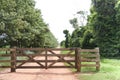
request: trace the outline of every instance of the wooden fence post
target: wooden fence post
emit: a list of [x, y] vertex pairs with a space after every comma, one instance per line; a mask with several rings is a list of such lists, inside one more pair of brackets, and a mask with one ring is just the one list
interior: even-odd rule
[[81, 72], [81, 66], [80, 63], [81, 65], [80, 56], [79, 49], [77, 47], [75, 50], [75, 67], [77, 70], [77, 72]]
[[47, 48], [45, 48], [45, 69], [47, 69]]
[[11, 72], [16, 72], [16, 48], [12, 48], [14, 49], [11, 49]]
[[97, 52], [96, 54], [97, 54], [96, 60], [97, 58], [96, 65], [96, 70], [99, 71], [100, 69], [100, 59], [99, 48], [96, 48]]

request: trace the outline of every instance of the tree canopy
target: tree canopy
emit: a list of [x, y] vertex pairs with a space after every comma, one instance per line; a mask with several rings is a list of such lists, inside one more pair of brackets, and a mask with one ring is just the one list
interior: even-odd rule
[[97, 45], [98, 46], [100, 47], [101, 55], [108, 56], [115, 55], [119, 53], [118, 49], [115, 46], [119, 43], [117, 39], [115, 38], [117, 37], [116, 34], [119, 30], [120, 29], [116, 29], [119, 27], [118, 23], [116, 19], [116, 15], [118, 15], [115, 13], [118, 13], [115, 8], [117, 1], [118, 0], [92, 0], [91, 15], [89, 17], [89, 24], [91, 27], [93, 31], [95, 39], [95, 41]]
[[[100, 49], [100, 54], [103, 56], [117, 56], [119, 55], [120, 57], [120, 0], [92, 0], [91, 8], [90, 11], [90, 15], [88, 15], [84, 14], [84, 11], [80, 11], [76, 13], [80, 13], [78, 14], [83, 15], [82, 18], [80, 17], [78, 17], [79, 19], [84, 19], [84, 17], [87, 21], [87, 24], [82, 26], [80, 25], [78, 25], [78, 23], [82, 23], [76, 19], [78, 18], [73, 18], [70, 22], [75, 29], [72, 34], [71, 37], [70, 44], [73, 44], [69, 47], [75, 47], [88, 48], [92, 48], [99, 47]], [[86, 18], [84, 16], [88, 16], [87, 20]], [[85, 20], [81, 21], [83, 22]]]
[[[1, 47], [6, 45], [10, 45], [10, 47], [16, 46], [19, 47], [42, 47], [47, 44], [48, 46], [56, 46], [58, 44], [56, 39], [50, 31], [47, 24], [44, 21], [42, 17], [41, 12], [40, 10], [35, 8], [35, 1], [33, 0], [1, 0], [0, 3], [0, 39]], [[50, 36], [52, 38], [49, 38]], [[50, 40], [48, 41], [47, 41], [48, 39]], [[54, 41], [54, 45], [53, 44]], [[46, 41], [45, 40], [46, 38]]]

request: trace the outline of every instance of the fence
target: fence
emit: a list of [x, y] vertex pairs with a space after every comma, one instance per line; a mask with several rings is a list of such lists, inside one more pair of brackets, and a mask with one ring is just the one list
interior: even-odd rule
[[[79, 68], [81, 72], [81, 68], [84, 67], [96, 67], [96, 70], [99, 71], [100, 69], [100, 59], [99, 48], [95, 48], [97, 49], [80, 49], [79, 52], [80, 53], [79, 56], [79, 64], [80, 68]], [[89, 64], [89, 62], [92, 62], [92, 64]], [[86, 64], [84, 63], [87, 62]]]
[[[9, 63], [9, 65], [8, 66], [4, 65], [0, 65], [0, 68], [11, 68], [11, 72], [15, 72], [16, 70], [17, 69], [22, 68], [26, 69], [31, 68], [46, 68], [44, 69], [53, 68], [74, 68], [79, 72], [80, 72], [82, 67], [96, 67], [96, 70], [100, 70], [100, 58], [99, 51], [98, 47], [97, 49], [88, 49], [72, 48], [16, 48], [6, 49], [0, 48], [0, 58], [3, 58], [1, 59], [0, 59], [0, 63]], [[29, 63], [27, 62], [33, 62], [38, 64], [38, 66], [24, 66], [25, 63]], [[60, 63], [58, 62], [63, 62], [68, 64], [70, 65], [59, 66], [61, 65], [55, 65], [56, 63]], [[57, 54], [59, 53], [55, 51], [67, 51], [67, 53], [65, 54]], [[83, 62], [95, 62], [95, 64], [83, 64]], [[17, 58], [21, 56], [22, 57], [26, 57], [26, 59], [24, 60], [20, 60]], [[36, 57], [39, 56], [43, 58], [44, 56], [44, 59], [38, 60], [34, 58]], [[27, 51], [32, 52], [34, 52], [34, 54], [28, 54], [24, 53]], [[52, 59], [48, 57], [53, 57], [53, 56], [58, 58]]]

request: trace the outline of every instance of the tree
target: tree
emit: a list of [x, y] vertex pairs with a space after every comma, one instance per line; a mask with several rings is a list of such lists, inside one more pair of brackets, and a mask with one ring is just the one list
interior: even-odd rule
[[73, 28], [78, 29], [85, 26], [87, 21], [88, 12], [86, 11], [79, 11], [74, 15], [75, 17], [69, 21], [70, 23], [73, 27]]
[[92, 49], [96, 47], [96, 45], [94, 41], [92, 32], [88, 30], [87, 29], [84, 33], [83, 39], [82, 40], [81, 47], [84, 49]]
[[79, 28], [78, 23], [78, 22], [77, 18], [74, 18], [69, 21], [70, 23], [73, 27], [73, 28], [78, 29]]
[[82, 29], [75, 29], [72, 33], [71, 38], [70, 42], [71, 40], [71, 47], [81, 47], [81, 42], [84, 32], [84, 28], [80, 28]]
[[79, 11], [77, 12], [79, 25], [81, 27], [87, 26], [86, 25], [88, 13], [87, 11]]
[[57, 40], [51, 32], [49, 32], [44, 36], [46, 36], [45, 39], [45, 44], [44, 45], [48, 47], [57, 47], [58, 45], [58, 41]]
[[60, 42], [60, 45], [61, 47], [65, 47], [65, 40], [64, 40]]
[[88, 48], [94, 48], [95, 46], [96, 45], [92, 45], [94, 40], [93, 41], [93, 36], [92, 32], [89, 27], [90, 26], [86, 25], [87, 19], [88, 14], [87, 11], [78, 11], [76, 15], [76, 18], [71, 19], [70, 22], [70, 23], [73, 27], [74, 28], [76, 29], [72, 32], [71, 38], [70, 42], [71, 40], [71, 47], [75, 47]]
[[100, 49], [101, 55], [108, 56], [112, 56], [117, 54], [118, 53], [118, 49], [115, 48], [114, 46], [115, 46], [117, 42], [116, 37], [115, 35], [117, 31], [117, 27], [116, 18], [115, 19], [116, 14], [115, 5], [117, 0], [92, 0], [91, 11], [91, 15], [89, 17], [88, 22], [89, 26], [93, 27], [92, 28], [95, 40], [95, 43], [96, 41], [98, 47], [100, 47]]
[[[3, 40], [0, 40], [3, 44], [4, 45], [10, 45], [10, 47], [16, 46], [21, 47], [40, 47], [44, 45], [45, 44], [41, 44], [44, 42], [44, 38], [46, 34], [50, 33], [49, 28], [48, 30], [47, 24], [43, 21], [41, 13], [41, 11], [37, 9], [35, 9], [35, 4], [34, 0], [1, 0], [0, 3], [0, 36], [3, 36], [3, 38], [0, 38], [1, 39]], [[51, 34], [48, 35], [52, 37], [55, 39], [55, 37], [50, 35], [53, 35]]]
[[119, 24], [120, 20], [120, 0], [118, 0], [118, 1], [115, 6], [116, 14], [116, 21], [117, 23], [116, 32], [115, 36], [116, 34], [116, 38], [117, 42], [115, 48], [118, 49], [118, 54], [120, 57], [120, 22]]
[[70, 47], [70, 35], [68, 30], [64, 30], [63, 33], [64, 33], [66, 38], [65, 42], [65, 46], [66, 48]]

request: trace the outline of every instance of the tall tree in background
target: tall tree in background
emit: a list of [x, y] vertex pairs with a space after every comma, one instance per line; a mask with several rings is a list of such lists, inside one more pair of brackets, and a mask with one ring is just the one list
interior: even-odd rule
[[[98, 47], [100, 48], [100, 52], [102, 56], [108, 56], [106, 57], [113, 56], [111, 57], [120, 55], [120, 0], [92, 0], [91, 8], [90, 10], [91, 14], [88, 17], [87, 22], [88, 20], [87, 25], [84, 25], [82, 26], [78, 24], [83, 21], [80, 21], [76, 18], [73, 19], [69, 21], [75, 29], [72, 34], [71, 37], [71, 47], [75, 47], [88, 48], [93, 48]], [[82, 16], [85, 13], [82, 11], [77, 12]], [[84, 18], [85, 17], [81, 18], [84, 19]]]
[[78, 19], [76, 18], [74, 18], [70, 20], [70, 23], [75, 30], [73, 31], [71, 36], [70, 45], [72, 47], [76, 47], [80, 46], [79, 37], [78, 38], [79, 34], [78, 34], [80, 30], [79, 28], [81, 27], [78, 25]]
[[118, 53], [118, 49], [114, 47], [117, 45], [118, 41], [117, 39], [116, 41], [116, 33], [118, 32], [117, 28], [118, 28], [116, 21], [116, 12], [115, 7], [117, 0], [92, 0], [91, 11], [91, 15], [89, 17], [88, 23], [92, 28], [95, 39], [95, 43], [96, 42], [98, 47], [100, 47], [100, 51], [102, 55], [107, 56], [112, 56], [117, 54]]
[[[70, 37], [70, 42], [69, 40], [70, 46], [68, 47], [78, 47], [90, 49], [91, 48], [95, 48], [96, 47], [96, 43], [95, 45], [92, 32], [92, 30], [90, 30], [90, 28], [88, 26], [87, 24], [86, 26], [87, 18], [88, 15], [86, 11], [78, 11], [75, 18], [71, 19], [70, 22], [70, 23], [74, 29], [74, 31], [73, 31], [71, 36]], [[66, 37], [65, 43], [69, 41], [67, 41], [66, 40], [68, 40], [67, 37]], [[63, 44], [64, 40], [63, 42], [60, 44]]]
[[[43, 21], [40, 10], [36, 9], [35, 8], [35, 4], [34, 0], [0, 0], [0, 43], [2, 43], [2, 46], [9, 45], [10, 45], [10, 47], [16, 46], [21, 47], [42, 47], [46, 44], [49, 44], [47, 43], [49, 42], [45, 41], [45, 37], [47, 39], [48, 37], [50, 40], [49, 45], [51, 45], [50, 43], [55, 40], [55, 45], [57, 41], [55, 38], [49, 30], [46, 23]], [[49, 36], [50, 36], [53, 38], [49, 38]], [[44, 35], [49, 35], [47, 36]]]
[[64, 30], [63, 33], [64, 33], [66, 38], [65, 42], [65, 46], [66, 48], [70, 47], [70, 35], [68, 30]]
[[73, 28], [75, 28], [75, 29], [72, 34], [71, 37], [71, 47], [75, 47], [88, 48], [86, 49], [90, 48], [93, 48], [97, 46], [95, 44], [93, 38], [92, 29], [91, 31], [88, 25], [86, 25], [87, 19], [88, 14], [87, 11], [78, 11], [76, 15], [77, 15], [77, 18], [75, 18], [71, 20], [70, 21], [71, 25], [72, 23]]
[[82, 39], [85, 29], [84, 26], [85, 26], [85, 22], [84, 22], [86, 19], [87, 14], [86, 11], [78, 11], [76, 15], [75, 13], [75, 18], [71, 19], [70, 22], [70, 23], [74, 29], [73, 33], [72, 31], [71, 40], [70, 39], [71, 42], [71, 47], [81, 47]]
[[118, 0], [115, 6], [116, 14], [116, 19], [117, 25], [116, 30], [116, 34], [117, 46], [116, 44], [115, 48], [118, 49], [118, 55], [120, 55], [120, 0]]

